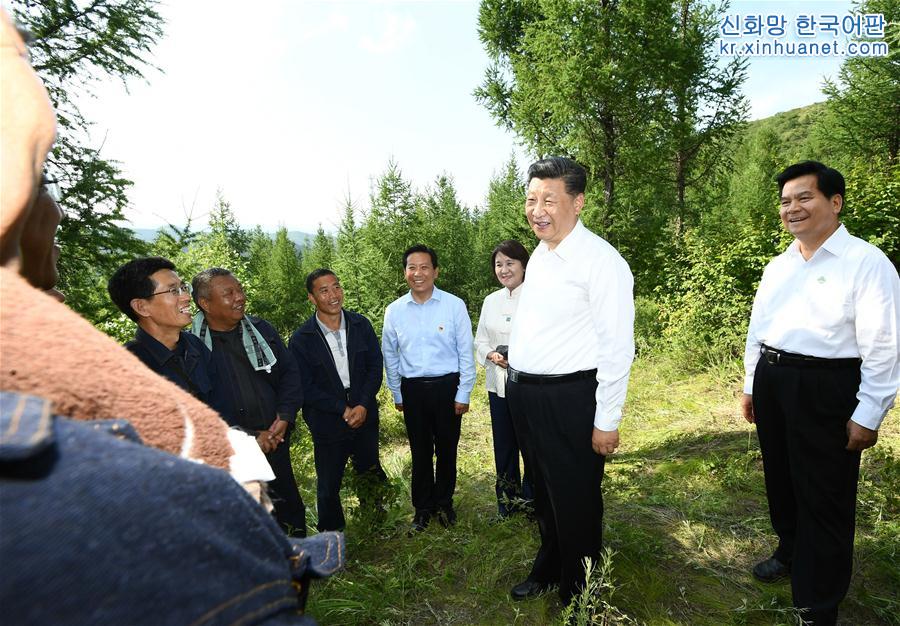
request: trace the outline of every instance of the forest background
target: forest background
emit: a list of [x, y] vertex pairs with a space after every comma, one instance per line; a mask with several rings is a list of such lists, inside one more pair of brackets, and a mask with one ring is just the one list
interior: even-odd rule
[[[837, 78], [826, 86], [827, 101], [748, 124], [746, 99], [739, 92], [748, 68], [740, 57], [722, 63], [712, 50], [724, 6], [691, 0], [481, 0], [478, 34], [492, 62], [474, 96], [501, 125], [514, 132], [530, 155], [569, 155], [585, 165], [591, 175], [583, 219], [588, 227], [611, 242], [629, 262], [635, 277], [636, 339], [640, 362], [658, 364], [681, 385], [702, 379], [730, 392], [736, 388], [750, 305], [764, 265], [790, 243], [778, 217], [775, 174], [796, 160], [817, 159], [843, 172], [848, 184], [842, 219], [850, 232], [878, 246], [900, 268], [900, 1], [866, 0], [855, 6], [859, 12], [884, 14], [889, 57], [846, 59]], [[68, 305], [121, 342], [130, 338], [135, 327], [111, 305], [104, 285], [117, 266], [139, 255], [158, 254], [172, 259], [185, 279], [210, 265], [230, 268], [246, 287], [249, 312], [270, 320], [285, 337], [311, 314], [303, 279], [315, 267], [331, 267], [345, 288], [347, 308], [366, 314], [379, 332], [385, 306], [406, 291], [399, 253], [411, 244], [426, 243], [439, 251], [441, 271], [439, 285], [466, 301], [474, 324], [485, 296], [497, 287], [489, 261], [491, 249], [502, 239], [518, 239], [531, 249], [536, 242], [523, 216], [525, 166], [512, 158], [499, 164], [482, 207], [467, 207], [458, 200], [452, 176], [444, 173], [420, 190], [405, 179], [401, 164], [391, 161], [374, 180], [367, 204], [346, 201], [336, 235], [320, 230], [304, 247], [295, 246], [284, 227], [273, 235], [239, 226], [227, 198], [220, 193], [204, 231], [172, 223], [151, 242], [140, 241], [123, 220], [130, 185], [115, 162], [107, 159], [85, 139], [91, 122], [80, 111], [77, 98], [99, 81], [140, 77], [152, 64], [154, 47], [165, 27], [154, 0], [96, 0], [92, 2], [15, 0], [9, 4], [14, 16], [31, 30], [33, 64], [47, 86], [59, 114], [59, 135], [48, 166], [67, 216], [60, 229], [60, 284]], [[875, 519], [871, 531], [874, 544], [888, 546], [873, 576], [894, 594], [860, 604], [860, 619], [897, 623], [900, 576], [894, 559], [900, 552], [897, 523], [880, 527]], [[878, 514], [897, 519], [900, 466], [889, 435], [870, 465], [874, 483], [885, 484], [885, 501]], [[351, 600], [321, 604], [321, 614], [359, 624], [379, 621]], [[584, 603], [590, 609], [630, 619], [609, 604]], [[740, 463], [759, 465], [748, 444]], [[646, 621], [654, 611], [627, 605]], [[387, 419], [385, 445], [397, 429]], [[312, 466], [299, 459], [298, 476]], [[452, 616], [437, 622], [467, 623]], [[298, 457], [309, 446], [298, 442]]]

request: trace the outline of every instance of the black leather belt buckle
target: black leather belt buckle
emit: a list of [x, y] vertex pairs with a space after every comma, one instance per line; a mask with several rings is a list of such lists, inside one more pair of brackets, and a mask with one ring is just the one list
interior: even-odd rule
[[519, 383], [519, 374], [518, 370], [516, 370], [510, 367], [509, 369], [508, 367], [508, 376], [509, 380], [515, 383]]

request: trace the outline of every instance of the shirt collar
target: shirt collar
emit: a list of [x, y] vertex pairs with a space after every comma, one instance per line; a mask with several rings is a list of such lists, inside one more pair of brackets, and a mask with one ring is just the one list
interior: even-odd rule
[[142, 328], [139, 326], [136, 332], [135, 339], [144, 346], [159, 365], [165, 364], [170, 358], [183, 351], [185, 342], [181, 332], [178, 343], [174, 351], [170, 350]]
[[578, 219], [575, 226], [571, 232], [567, 234], [559, 244], [552, 250], [547, 246], [546, 242], [542, 241], [538, 248], [543, 247], [546, 253], [554, 253], [562, 259], [567, 261], [573, 259], [577, 251], [576, 247], [578, 242], [587, 230], [580, 219]]
[[[851, 237], [845, 226], [841, 223], [837, 229], [819, 248], [814, 254], [812, 258], [818, 255], [819, 250], [824, 250], [834, 256], [838, 257], [842, 255], [850, 243]], [[791, 254], [795, 256], [801, 256], [799, 240], [795, 239], [786, 250]]]
[[[435, 285], [433, 288], [433, 290], [431, 298], [423, 304], [428, 304], [426, 303], [432, 300], [440, 301], [442, 296], [444, 292], [443, 292]], [[408, 293], [401, 297], [401, 300], [405, 303], [414, 303], [418, 304], [413, 299], [411, 289]]]
[[841, 256], [845, 251], [850, 242], [850, 237], [849, 233], [844, 225], [840, 224], [837, 230], [822, 244], [821, 248], [836, 256]]
[[338, 332], [342, 330], [346, 330], [346, 321], [345, 316], [343, 310], [341, 312], [341, 319], [339, 328], [336, 332], [327, 327], [318, 317], [317, 313], [314, 313], [314, 318], [320, 329], [325, 335], [330, 334], [328, 333]]
[[510, 292], [509, 290], [505, 288], [503, 289], [504, 295], [506, 299], [514, 299], [518, 298], [521, 293], [522, 287], [524, 285], [524, 281], [514, 289]]

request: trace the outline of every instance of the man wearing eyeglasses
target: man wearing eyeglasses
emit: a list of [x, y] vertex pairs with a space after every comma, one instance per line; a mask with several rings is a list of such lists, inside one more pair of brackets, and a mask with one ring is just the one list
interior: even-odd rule
[[191, 287], [177, 275], [173, 262], [161, 257], [137, 258], [120, 267], [108, 281], [108, 290], [111, 298], [118, 308], [139, 325], [134, 339], [124, 346], [152, 370], [173, 382], [221, 413], [221, 407], [215, 404], [221, 395], [213, 392], [217, 381], [216, 367], [210, 351], [198, 338], [183, 330], [191, 321]]

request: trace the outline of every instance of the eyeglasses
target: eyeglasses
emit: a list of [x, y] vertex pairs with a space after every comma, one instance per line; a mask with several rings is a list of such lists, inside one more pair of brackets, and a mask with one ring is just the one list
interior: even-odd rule
[[151, 294], [149, 297], [152, 297], [156, 295], [160, 295], [165, 293], [169, 293], [175, 297], [180, 297], [183, 293], [192, 294], [192, 289], [191, 285], [183, 281], [177, 286], [172, 287], [168, 289], [162, 290]]

